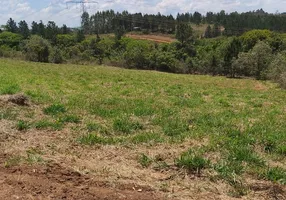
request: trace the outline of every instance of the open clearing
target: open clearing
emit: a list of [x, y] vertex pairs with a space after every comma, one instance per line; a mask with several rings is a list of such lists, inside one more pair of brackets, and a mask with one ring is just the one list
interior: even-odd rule
[[126, 37], [129, 37], [134, 39], [143, 40], [147, 40], [159, 43], [171, 43], [175, 41], [176, 41], [176, 39], [171, 37], [167, 35], [159, 35], [143, 34], [126, 34]]
[[[0, 59], [0, 189], [0, 199], [158, 199], [286, 199], [286, 158], [286, 92], [269, 82], [218, 77], [170, 74], [151, 71], [140, 71], [101, 66], [55, 65]], [[28, 98], [27, 105], [19, 105], [12, 94], [23, 94]]]

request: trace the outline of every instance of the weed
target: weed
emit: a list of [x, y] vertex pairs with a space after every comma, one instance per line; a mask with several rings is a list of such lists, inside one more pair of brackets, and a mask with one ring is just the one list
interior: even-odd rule
[[174, 119], [171, 119], [167, 121], [166, 122], [163, 126], [163, 131], [165, 134], [165, 135], [173, 137], [174, 136], [178, 136], [188, 131], [189, 131], [189, 127], [188, 123], [185, 122], [178, 118]]
[[139, 133], [135, 135], [130, 138], [130, 142], [135, 144], [148, 143], [157, 144], [155, 143], [160, 143], [164, 142], [164, 139], [162, 135], [157, 133], [150, 133], [142, 132], [144, 133]]
[[46, 115], [50, 115], [54, 116], [59, 114], [61, 113], [65, 113], [66, 111], [66, 109], [63, 105], [59, 104], [54, 104], [48, 107], [43, 110]]
[[30, 124], [28, 122], [21, 120], [19, 120], [16, 125], [17, 130], [22, 131], [28, 130], [30, 128]]
[[64, 116], [59, 119], [59, 122], [64, 123], [80, 123], [80, 118], [78, 116], [72, 115], [66, 115], [68, 116]]
[[61, 130], [63, 127], [63, 123], [56, 121], [58, 122], [51, 122], [47, 120], [43, 120], [36, 122], [34, 125], [35, 128], [39, 130], [51, 128], [54, 130]]
[[77, 140], [82, 144], [88, 145], [103, 144], [113, 144], [115, 142], [113, 138], [105, 138], [98, 136], [95, 134], [87, 134], [82, 136]]
[[201, 174], [201, 170], [206, 168], [210, 166], [210, 161], [207, 159], [203, 158], [203, 156], [190, 150], [187, 152], [183, 152], [185, 153], [181, 154], [180, 158], [176, 159], [176, 164], [178, 167], [187, 169], [190, 172], [196, 172], [197, 174]]
[[138, 159], [138, 161], [141, 165], [143, 168], [147, 168], [152, 164], [153, 160], [146, 155], [145, 154], [141, 154]]
[[29, 164], [40, 163], [44, 162], [43, 158], [38, 154], [32, 152], [31, 154], [31, 152], [27, 152], [27, 156], [26, 160]]
[[270, 180], [281, 184], [286, 185], [286, 173], [285, 169], [278, 167], [274, 167], [276, 168], [269, 168], [261, 175], [262, 177], [268, 179], [266, 180]]
[[5, 161], [4, 166], [8, 168], [11, 167], [16, 166], [20, 164], [22, 162], [23, 158], [22, 156], [14, 156], [9, 158]]
[[125, 118], [118, 118], [113, 121], [113, 129], [116, 131], [129, 134], [133, 131], [136, 130], [141, 130], [143, 129], [143, 125], [138, 122], [131, 122], [129, 119]]
[[96, 131], [102, 134], [106, 134], [105, 135], [109, 134], [108, 129], [103, 126], [99, 124], [95, 123], [90, 123], [88, 124], [87, 125], [87, 130], [90, 132]]

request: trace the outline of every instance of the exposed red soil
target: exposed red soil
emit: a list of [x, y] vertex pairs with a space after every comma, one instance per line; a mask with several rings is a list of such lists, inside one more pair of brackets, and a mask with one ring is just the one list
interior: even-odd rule
[[143, 35], [131, 34], [127, 34], [126, 36], [134, 39], [145, 40], [153, 41], [159, 43], [170, 43], [175, 41], [175, 39], [168, 36], [160, 35]]
[[146, 200], [159, 199], [161, 198], [150, 189], [133, 185], [118, 185], [113, 187], [104, 182], [98, 181], [93, 178], [63, 167], [57, 164], [35, 165], [34, 166], [24, 165], [5, 168], [3, 162], [6, 156], [2, 156], [0, 168], [0, 199], [10, 200], [19, 199], [23, 200], [38, 199], [73, 199], [90, 200], [94, 199], [99, 200], [115, 200], [120, 199], [133, 200]]

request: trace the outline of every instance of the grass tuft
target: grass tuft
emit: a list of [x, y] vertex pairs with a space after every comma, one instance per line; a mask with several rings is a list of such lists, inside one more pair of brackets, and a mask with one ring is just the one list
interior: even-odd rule
[[59, 114], [64, 113], [66, 112], [66, 108], [61, 104], [54, 104], [49, 106], [43, 110], [46, 115], [50, 115], [54, 116]]
[[118, 118], [113, 121], [113, 128], [115, 131], [124, 133], [129, 134], [133, 131], [140, 130], [144, 129], [143, 128], [143, 125], [138, 122], [133, 122], [129, 120], [131, 119], [125, 118]]
[[17, 130], [22, 131], [28, 130], [30, 128], [30, 124], [28, 122], [21, 120], [19, 120], [16, 125]]
[[210, 162], [209, 160], [204, 158], [200, 153], [197, 153], [192, 150], [187, 151], [189, 152], [183, 152], [185, 153], [181, 154], [180, 158], [176, 159], [176, 164], [178, 167], [187, 169], [189, 172], [194, 173], [201, 174], [201, 171], [204, 169], [209, 167], [210, 166]]

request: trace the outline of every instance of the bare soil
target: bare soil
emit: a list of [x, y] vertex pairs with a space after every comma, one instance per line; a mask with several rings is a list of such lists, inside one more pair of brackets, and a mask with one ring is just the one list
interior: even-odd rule
[[[113, 187], [104, 182], [97, 181], [96, 178], [81, 174], [72, 170], [64, 168], [58, 164], [52, 163], [44, 166], [38, 165], [31, 166], [27, 165], [15, 166], [7, 168], [0, 166], [0, 199], [10, 200], [15, 199], [78, 199], [87, 200], [95, 199], [102, 200], [127, 199], [134, 200], [140, 199], [144, 200], [161, 199], [152, 190], [144, 188], [144, 190], [140, 187], [133, 185], [120, 185]], [[1, 164], [4, 161], [6, 156], [1, 155]]]
[[162, 35], [143, 35], [139, 34], [141, 35], [135, 34], [127, 34], [126, 36], [134, 39], [145, 40], [147, 40], [159, 43], [170, 43], [175, 41], [177, 40], [168, 36]]

